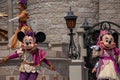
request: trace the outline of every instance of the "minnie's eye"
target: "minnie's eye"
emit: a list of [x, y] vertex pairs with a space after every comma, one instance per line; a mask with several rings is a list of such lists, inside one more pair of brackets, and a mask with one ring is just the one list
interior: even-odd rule
[[113, 41], [112, 37], [110, 40], [111, 41]]
[[109, 42], [108, 38], [107, 40], [106, 38], [106, 42]]
[[108, 38], [107, 37], [105, 41], [108, 42], [109, 42]]

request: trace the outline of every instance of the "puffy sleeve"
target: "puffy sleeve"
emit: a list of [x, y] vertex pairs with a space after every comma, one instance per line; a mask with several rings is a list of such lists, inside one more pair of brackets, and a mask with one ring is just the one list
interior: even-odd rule
[[23, 54], [22, 48], [21, 48], [17, 50], [16, 50], [14, 54], [10, 55], [9, 54], [9, 59], [12, 59], [17, 58]]
[[46, 52], [43, 50], [39, 49], [39, 53], [40, 61], [42, 61], [46, 56]]
[[15, 53], [11, 55], [10, 54], [9, 59], [11, 59], [18, 58], [20, 56], [16, 53]]
[[40, 49], [38, 49], [37, 53], [34, 53], [33, 57], [35, 65], [39, 65], [40, 64], [42, 60], [44, 60], [46, 56], [46, 52], [44, 50]]
[[119, 48], [115, 48], [114, 50], [115, 52], [116, 57], [117, 56], [119, 64], [120, 62], [120, 52]]

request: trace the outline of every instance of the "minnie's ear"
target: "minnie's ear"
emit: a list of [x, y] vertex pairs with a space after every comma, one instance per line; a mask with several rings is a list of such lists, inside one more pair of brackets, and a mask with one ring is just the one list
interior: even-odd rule
[[25, 37], [25, 35], [21, 30], [19, 33], [18, 31], [17, 38], [18, 40], [22, 42], [24, 37]]
[[36, 43], [45, 41], [46, 37], [45, 33], [41, 32], [37, 32], [36, 36], [35, 34], [36, 42]]

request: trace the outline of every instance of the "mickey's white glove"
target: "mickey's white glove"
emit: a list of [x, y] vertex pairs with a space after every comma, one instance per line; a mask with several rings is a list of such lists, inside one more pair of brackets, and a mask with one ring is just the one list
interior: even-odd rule
[[94, 45], [90, 47], [92, 49], [97, 51], [97, 49], [98, 51], [100, 47], [96, 45]]
[[24, 52], [22, 49], [22, 48], [18, 49], [17, 48], [16, 52], [19, 56], [23, 54]]
[[20, 17], [17, 17], [13, 18], [7, 21], [11, 22], [15, 20], [18, 20], [19, 18]]

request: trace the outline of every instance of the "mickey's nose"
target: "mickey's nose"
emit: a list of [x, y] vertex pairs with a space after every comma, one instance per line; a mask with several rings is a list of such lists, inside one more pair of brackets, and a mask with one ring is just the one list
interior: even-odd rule
[[29, 45], [28, 41], [27, 43], [26, 41], [26, 45]]

